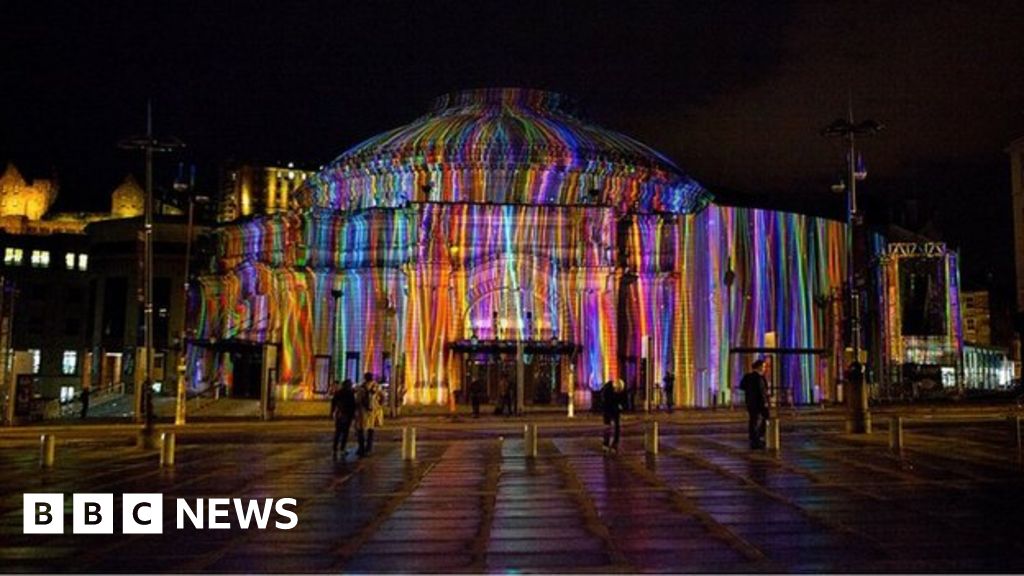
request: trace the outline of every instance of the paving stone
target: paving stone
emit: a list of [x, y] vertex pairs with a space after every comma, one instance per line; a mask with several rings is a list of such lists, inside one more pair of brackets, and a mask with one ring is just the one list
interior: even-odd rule
[[443, 573], [465, 571], [472, 565], [472, 557], [468, 555], [450, 554], [427, 555], [421, 554], [399, 554], [385, 553], [383, 554], [361, 554], [354, 557], [345, 565], [345, 572], [366, 573]]
[[611, 564], [607, 554], [601, 551], [594, 551], [584, 554], [540, 553], [505, 553], [495, 554], [489, 553], [486, 558], [486, 564], [489, 571], [499, 570], [513, 572], [520, 570], [533, 570], [563, 572], [588, 567], [599, 567]]
[[537, 539], [497, 539], [492, 537], [488, 545], [488, 553], [537, 553], [560, 552], [571, 555], [576, 553], [593, 551], [602, 549], [603, 543], [593, 537], [577, 538]]
[[[820, 423], [795, 436], [787, 432], [786, 449], [777, 457], [745, 450], [738, 426], [703, 428], [681, 424], [675, 427], [690, 433], [666, 434], [663, 455], [645, 458], [635, 436], [631, 441], [638, 452], [603, 458], [594, 437], [546, 437], [540, 458], [526, 459], [510, 441], [499, 452], [493, 439], [463, 439], [454, 427], [424, 445], [415, 464], [401, 461], [394, 439], [385, 439], [373, 458], [335, 463], [327, 456], [328, 434], [277, 436], [274, 430], [251, 436], [252, 443], [219, 444], [218, 435], [182, 439], [179, 467], [160, 470], [154, 454], [100, 443], [62, 447], [60, 468], [40, 473], [35, 445], [19, 448], [0, 443], [0, 571], [57, 572], [267, 572], [449, 572], [518, 570], [549, 572], [1024, 572], [1021, 482], [1017, 462], [993, 463], [1005, 447], [984, 430], [927, 428], [914, 431], [913, 458], [897, 460], [879, 442], [858, 444]], [[165, 534], [158, 536], [21, 535], [21, 493], [26, 492], [132, 491], [165, 492]], [[279, 497], [298, 497], [300, 524], [293, 530], [178, 531], [169, 515], [174, 498]], [[740, 539], [764, 553], [768, 560], [754, 561], [739, 551]], [[488, 536], [483, 557], [472, 555], [482, 533]], [[614, 561], [604, 537], [609, 537], [619, 562]]]

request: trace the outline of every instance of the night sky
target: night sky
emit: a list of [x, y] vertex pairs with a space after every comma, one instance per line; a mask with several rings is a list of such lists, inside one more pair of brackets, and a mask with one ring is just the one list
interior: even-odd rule
[[153, 99], [156, 133], [176, 136], [188, 143], [187, 160], [198, 163], [201, 181], [211, 186], [222, 161], [288, 162], [315, 168], [370, 135], [401, 125], [426, 112], [433, 97], [452, 90], [486, 86], [524, 86], [562, 91], [580, 100], [589, 118], [659, 149], [725, 201], [839, 216], [844, 200], [828, 192], [845, 162], [842, 144], [820, 137], [820, 129], [845, 114], [851, 97], [856, 116], [884, 122], [887, 130], [862, 145], [870, 175], [860, 189], [873, 222], [898, 221], [933, 233], [961, 250], [963, 277], [969, 287], [991, 286], [1005, 294], [1013, 282], [1008, 143], [1024, 134], [1024, 2], [808, 2], [548, 2], [337, 2], [322, 5], [299, 2], [0, 2], [0, 161], [14, 160], [29, 177], [57, 174], [61, 187], [57, 210], [107, 209], [110, 193], [128, 171], [142, 172], [141, 160], [115, 147], [118, 139], [144, 131], [146, 98]]

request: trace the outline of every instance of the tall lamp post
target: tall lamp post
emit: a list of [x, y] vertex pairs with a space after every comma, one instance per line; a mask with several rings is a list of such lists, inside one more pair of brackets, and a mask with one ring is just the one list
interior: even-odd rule
[[871, 432], [871, 418], [868, 406], [864, 367], [861, 361], [861, 349], [862, 341], [860, 311], [860, 296], [857, 284], [857, 275], [861, 267], [858, 257], [857, 245], [862, 240], [859, 236], [863, 222], [857, 206], [856, 181], [864, 176], [863, 171], [858, 173], [855, 142], [857, 136], [869, 136], [877, 133], [883, 129], [883, 125], [873, 120], [854, 122], [851, 104], [847, 119], [837, 119], [822, 131], [824, 136], [844, 139], [848, 142], [847, 173], [847, 226], [846, 237], [848, 261], [847, 270], [847, 290], [850, 300], [849, 316], [851, 345], [853, 356], [849, 369], [847, 400], [848, 411], [847, 432], [863, 434]]
[[340, 283], [338, 283], [332, 288], [331, 293], [334, 304], [333, 338], [334, 344], [332, 351], [334, 355], [333, 360], [334, 380], [341, 380], [346, 377], [344, 361], [346, 362], [343, 343], [341, 340], [339, 327], [340, 323], [340, 299], [344, 293]]
[[144, 344], [145, 356], [143, 386], [135, 386], [135, 421], [145, 423], [139, 443], [144, 447], [153, 447], [153, 415], [150, 409], [149, 397], [152, 393], [153, 357], [153, 197], [152, 189], [153, 173], [153, 153], [158, 152], [169, 152], [185, 147], [182, 142], [174, 138], [160, 140], [153, 136], [151, 103], [147, 101], [147, 121], [146, 134], [142, 136], [133, 136], [118, 143], [121, 149], [144, 151], [145, 165], [145, 202], [143, 239], [144, 243]]
[[210, 199], [205, 196], [195, 194], [195, 172], [193, 167], [188, 184], [176, 182], [175, 189], [180, 192], [185, 191], [188, 196], [188, 204], [183, 288], [182, 321], [180, 336], [179, 340], [180, 350], [177, 369], [178, 375], [178, 382], [176, 394], [176, 401], [175, 424], [179, 426], [186, 424], [186, 391], [188, 379], [187, 374], [188, 330], [188, 302], [190, 287], [190, 275], [191, 251], [194, 233], [194, 212], [195, 204], [205, 204]]

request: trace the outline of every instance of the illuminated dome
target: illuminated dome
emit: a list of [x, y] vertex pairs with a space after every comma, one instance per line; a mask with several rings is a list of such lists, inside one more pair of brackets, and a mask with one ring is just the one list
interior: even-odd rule
[[431, 112], [411, 123], [376, 136], [348, 150], [306, 183], [305, 206], [342, 210], [400, 206], [409, 201], [544, 205], [607, 204], [620, 211], [689, 213], [698, 211], [712, 199], [706, 190], [659, 153], [625, 135], [589, 123], [577, 116], [574, 105], [565, 97], [549, 92], [518, 89], [481, 89], [450, 94], [437, 99]]
[[145, 193], [136, 181], [132, 175], [128, 175], [124, 180], [114, 191], [111, 196], [111, 212], [117, 218], [130, 218], [140, 216], [144, 213], [144, 207]]

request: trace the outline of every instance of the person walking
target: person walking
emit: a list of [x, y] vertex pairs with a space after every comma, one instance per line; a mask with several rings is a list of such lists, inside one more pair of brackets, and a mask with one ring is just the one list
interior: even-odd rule
[[332, 455], [337, 458], [340, 445], [341, 457], [346, 455], [346, 447], [350, 429], [356, 415], [356, 398], [351, 379], [345, 379], [340, 386], [336, 388], [331, 400], [332, 416], [334, 420], [335, 429]]
[[614, 382], [610, 380], [605, 383], [601, 390], [601, 399], [604, 425], [603, 436], [603, 452], [617, 453], [620, 437], [620, 424], [625, 384], [620, 378]]
[[361, 457], [369, 455], [372, 451], [374, 431], [378, 423], [383, 424], [383, 394], [370, 372], [364, 374], [364, 380], [355, 394], [357, 407], [355, 420], [357, 429], [357, 439], [359, 447], [357, 453]]
[[743, 376], [739, 388], [744, 392], [746, 405], [748, 413], [748, 436], [751, 449], [760, 449], [765, 447], [764, 441], [767, 423], [770, 417], [769, 404], [768, 384], [764, 375], [765, 369], [763, 359], [757, 359], [751, 365], [752, 370]]
[[469, 391], [472, 408], [473, 418], [479, 418], [480, 412], [480, 407], [483, 395], [483, 387], [482, 382], [478, 377], [471, 382]]
[[673, 410], [673, 399], [675, 378], [671, 371], [666, 371], [666, 374], [664, 378], [663, 387], [665, 398], [665, 404], [667, 412], [671, 414]]
[[499, 392], [501, 399], [502, 412], [509, 416], [513, 414], [512, 388], [508, 379], [503, 376], [499, 382]]
[[84, 386], [80, 394], [81, 410], [80, 416], [83, 420], [87, 417], [89, 407], [91, 391], [91, 386]]

